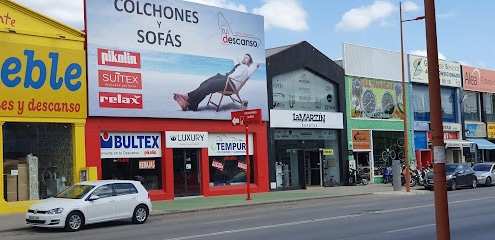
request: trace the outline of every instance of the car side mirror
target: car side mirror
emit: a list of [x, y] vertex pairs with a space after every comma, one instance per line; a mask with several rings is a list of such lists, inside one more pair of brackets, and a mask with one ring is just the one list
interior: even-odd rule
[[97, 195], [92, 195], [87, 199], [90, 201], [98, 200], [99, 198], [99, 196]]

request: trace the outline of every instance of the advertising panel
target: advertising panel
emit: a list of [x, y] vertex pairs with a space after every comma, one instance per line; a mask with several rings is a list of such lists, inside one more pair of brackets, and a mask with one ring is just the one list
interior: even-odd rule
[[466, 90], [478, 91], [479, 92], [495, 93], [495, 71], [488, 70], [462, 65], [463, 85], [463, 89]]
[[367, 149], [365, 150], [371, 149], [371, 134], [370, 130], [352, 130], [352, 141], [353, 149], [356, 150], [360, 150]]
[[161, 157], [161, 133], [137, 132], [100, 132], [100, 144], [101, 158], [146, 158]]
[[355, 77], [348, 77], [348, 81], [351, 81], [350, 86], [350, 104], [351, 102], [350, 115], [353, 118], [391, 119], [399, 120], [404, 118], [403, 108], [402, 85], [400, 82], [396, 82]]
[[208, 132], [191, 132], [171, 131], [166, 131], [166, 148], [206, 148], [209, 146], [208, 137]]
[[1, 75], [0, 90], [0, 116], [17, 117], [33, 117], [86, 118], [87, 109], [86, 96], [86, 85], [85, 52], [81, 50], [39, 46], [2, 42], [0, 54], [0, 71]]
[[301, 111], [279, 110], [271, 109], [270, 112], [271, 114], [270, 127], [275, 128], [318, 128], [339, 129], [343, 129], [343, 114], [340, 112], [323, 112], [305, 111]]
[[[461, 69], [460, 64], [439, 59], [438, 61], [439, 67], [439, 72], [440, 84], [444, 86], [461, 87], [462, 76], [461, 75]], [[428, 84], [428, 68], [427, 57], [417, 56], [413, 55], [409, 55], [409, 72], [412, 82], [415, 82]]]
[[[211, 156], [227, 156], [246, 155], [246, 135], [241, 133], [210, 133], [208, 137], [209, 144], [209, 148], [208, 155]], [[248, 137], [249, 141], [249, 155], [253, 155], [253, 147], [254, 149], [253, 140], [253, 135], [249, 133]]]
[[[242, 109], [242, 101], [250, 109], [263, 109], [263, 121], [268, 119], [264, 34], [264, 21], [262, 16], [229, 10], [183, 1], [168, 0], [126, 1], [102, 0], [86, 0], [86, 19], [88, 71], [88, 111], [91, 116], [140, 117], [207, 119], [230, 119], [230, 112]], [[218, 111], [213, 103], [220, 105]]]

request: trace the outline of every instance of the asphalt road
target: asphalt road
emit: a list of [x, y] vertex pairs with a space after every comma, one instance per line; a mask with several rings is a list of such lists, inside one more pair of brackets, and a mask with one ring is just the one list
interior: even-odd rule
[[[372, 195], [323, 199], [254, 206], [244, 206], [237, 209], [226, 209], [210, 211], [186, 213], [152, 217], [143, 225], [134, 225], [127, 222], [117, 222], [90, 226], [80, 232], [68, 233], [58, 230], [30, 228], [2, 233], [1, 239], [104, 239], [175, 240], [198, 239], [204, 240], [265, 239], [301, 240], [344, 239], [419, 239], [423, 240], [436, 238], [434, 198], [433, 191], [429, 194], [409, 195]], [[464, 189], [448, 192], [449, 210], [449, 222], [451, 239], [493, 239], [495, 222], [495, 209], [493, 205], [495, 198], [495, 187], [481, 187], [474, 189]]]

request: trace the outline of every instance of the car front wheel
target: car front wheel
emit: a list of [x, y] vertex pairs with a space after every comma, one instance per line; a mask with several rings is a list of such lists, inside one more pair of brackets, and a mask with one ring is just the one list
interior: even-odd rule
[[148, 208], [144, 205], [139, 205], [135, 208], [132, 220], [133, 223], [138, 224], [143, 224], [147, 220], [149, 213]]
[[491, 186], [492, 182], [491, 177], [487, 177], [485, 181], [485, 186], [487, 187]]
[[84, 219], [81, 213], [79, 212], [72, 212], [68, 214], [68, 215], [65, 222], [65, 230], [71, 232], [79, 231], [82, 227], [84, 224]]

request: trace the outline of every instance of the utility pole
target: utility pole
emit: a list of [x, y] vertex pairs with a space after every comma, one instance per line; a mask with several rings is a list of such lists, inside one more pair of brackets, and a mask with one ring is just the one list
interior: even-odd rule
[[441, 108], [440, 85], [438, 57], [438, 49], [434, 0], [424, 0], [425, 14], [425, 18], [427, 50], [428, 70], [429, 87], [430, 109], [430, 122], [430, 126], [432, 133], [432, 142], [434, 166], [434, 193], [435, 205], [436, 227], [436, 240], [450, 240], [450, 231], [448, 209], [445, 163], [446, 163]]

